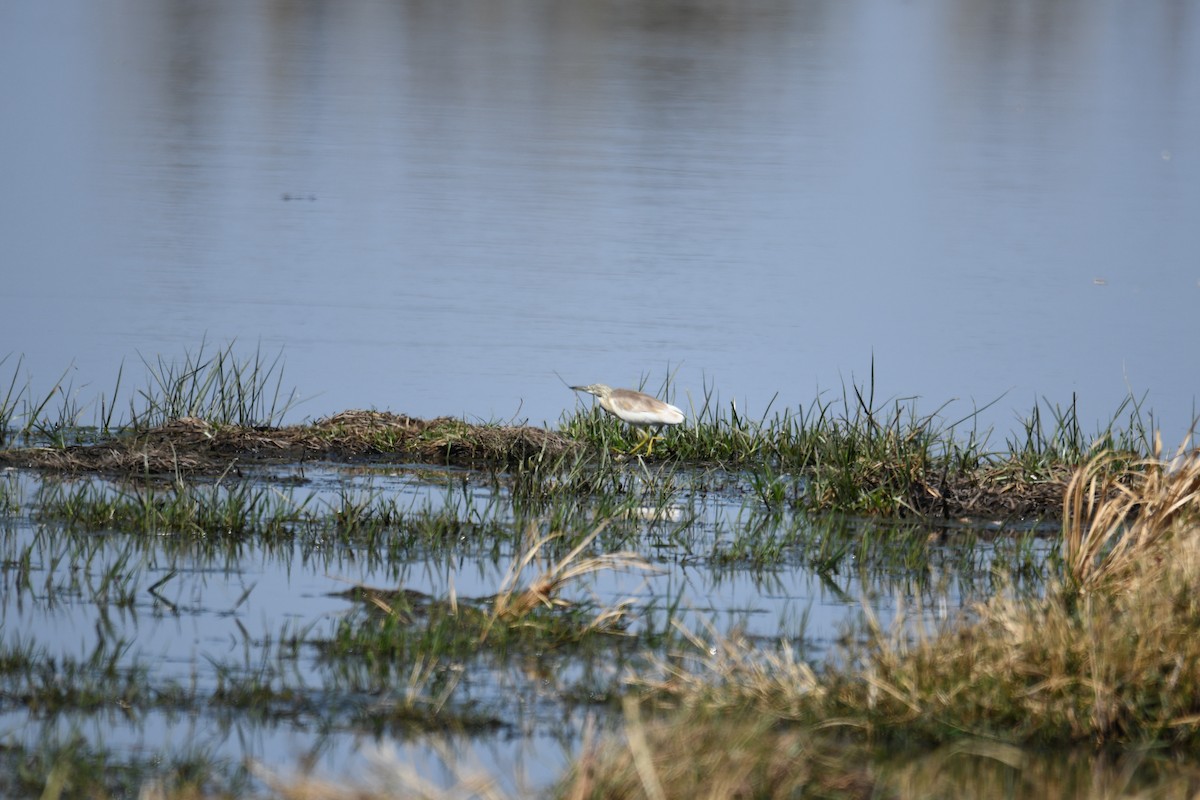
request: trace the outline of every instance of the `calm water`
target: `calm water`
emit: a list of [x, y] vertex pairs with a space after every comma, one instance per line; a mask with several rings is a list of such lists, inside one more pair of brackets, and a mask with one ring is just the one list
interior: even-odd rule
[[1200, 282], [1200, 7], [1191, 2], [934, 0], [501, 2], [58, 2], [9, 1], [0, 8], [0, 267], [3, 271], [0, 353], [22, 354], [35, 387], [48, 388], [66, 368], [80, 404], [111, 390], [121, 361], [140, 379], [139, 355], [177, 357], [206, 337], [285, 353], [287, 381], [310, 398], [295, 415], [314, 417], [351, 407], [554, 423], [577, 399], [558, 381], [660, 385], [669, 372], [684, 405], [708, 386], [752, 411], [803, 403], [868, 373], [874, 355], [880, 396], [921, 396], [930, 408], [959, 397], [951, 415], [1004, 396], [984, 420], [1004, 429], [1040, 395], [1063, 404], [1077, 391], [1085, 421], [1107, 417], [1128, 392], [1145, 393], [1175, 440], [1191, 417], [1196, 390], [1193, 322]]

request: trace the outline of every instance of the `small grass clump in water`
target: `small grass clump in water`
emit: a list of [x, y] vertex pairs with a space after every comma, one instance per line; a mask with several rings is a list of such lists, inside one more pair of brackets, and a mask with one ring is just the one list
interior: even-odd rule
[[[561, 656], [568, 663], [581, 663], [604, 652], [608, 666], [615, 671], [618, 654], [649, 646], [653, 632], [629, 633], [632, 600], [609, 605], [563, 599], [565, 586], [601, 570], [652, 570], [651, 566], [635, 554], [624, 552], [589, 554], [602, 533], [602, 524], [581, 538], [572, 550], [539, 569], [536, 577], [526, 582], [524, 575], [561, 536], [529, 534], [532, 540], [515, 559], [496, 594], [477, 598], [463, 597], [452, 591], [442, 598], [411, 590], [356, 587], [344, 595], [361, 604], [359, 611], [340, 620], [329, 639], [317, 641], [323, 666], [334, 678], [335, 684], [368, 696], [392, 698], [387, 702], [374, 701], [360, 724], [396, 723], [453, 724], [477, 728], [503, 724], [460, 696], [459, 683], [479, 684], [481, 673], [504, 672], [513, 659], [520, 659], [526, 668], [551, 669]], [[583, 671], [579, 677], [555, 682], [557, 690], [588, 697], [591, 703], [606, 693], [611, 676], [598, 686], [590, 683]], [[397, 682], [411, 684], [413, 675], [419, 675], [418, 690], [396, 691]]]
[[[159, 754], [147, 755], [134, 761], [87, 742], [82, 735], [69, 733], [60, 739], [42, 741], [27, 749], [18, 745], [7, 745], [0, 752], [0, 794], [6, 797], [40, 797], [44, 800], [83, 797], [99, 800], [131, 796], [131, 787], [137, 790], [137, 797], [166, 800], [195, 800], [245, 796], [250, 789], [248, 780], [231, 765], [224, 764], [200, 747], [183, 756], [164, 760]], [[213, 791], [218, 784], [223, 791]]]
[[46, 484], [37, 502], [37, 517], [43, 521], [56, 521], [72, 528], [86, 530], [132, 530], [150, 533], [169, 531], [177, 535], [194, 537], [215, 536], [234, 540], [253, 536], [268, 542], [289, 534], [289, 525], [298, 520], [300, 510], [273, 491], [244, 482], [218, 483], [203, 487], [181, 482], [165, 489], [152, 487], [123, 490], [87, 482], [71, 486], [55, 483]]
[[450, 597], [440, 599], [408, 590], [383, 590], [358, 587], [347, 595], [366, 604], [366, 619], [348, 619], [338, 626], [337, 633], [325, 647], [326, 658], [357, 652], [370, 655], [371, 660], [410, 659], [416, 652], [435, 659], [459, 659], [475, 657], [484, 648], [506, 650], [514, 647], [533, 651], [580, 643], [595, 635], [623, 635], [629, 603], [598, 609], [591, 604], [565, 601], [559, 594], [566, 584], [600, 570], [653, 570], [651, 566], [636, 554], [627, 552], [586, 555], [603, 530], [602, 524], [582, 538], [571, 551], [540, 571], [536, 579], [522, 586], [522, 575], [561, 534], [540, 535], [514, 560], [496, 595], [480, 598]]

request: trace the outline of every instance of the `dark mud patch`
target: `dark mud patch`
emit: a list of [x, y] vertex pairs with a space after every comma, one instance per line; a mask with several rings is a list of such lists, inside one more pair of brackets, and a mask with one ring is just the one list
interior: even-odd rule
[[909, 501], [913, 511], [923, 517], [986, 519], [1002, 521], [1037, 519], [1058, 519], [1062, 513], [1063, 497], [1073, 470], [1065, 465], [1051, 470], [1046, 474], [1033, 475], [1016, 465], [1002, 465], [968, 472], [927, 478], [920, 483], [916, 496]]
[[194, 417], [180, 419], [150, 430], [117, 436], [97, 443], [56, 448], [34, 447], [0, 451], [0, 465], [72, 472], [98, 472], [124, 474], [201, 473], [220, 472], [242, 464], [297, 462], [317, 459], [341, 461], [387, 457], [420, 462], [468, 466], [497, 465], [505, 466], [558, 457], [580, 447], [579, 443], [553, 432], [529, 426], [477, 425], [447, 417], [425, 420], [389, 412], [369, 411], [346, 411], [308, 425], [252, 428], [216, 425]]

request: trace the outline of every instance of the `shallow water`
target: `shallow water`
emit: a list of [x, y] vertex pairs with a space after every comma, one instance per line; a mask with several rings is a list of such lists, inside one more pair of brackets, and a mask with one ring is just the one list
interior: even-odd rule
[[1200, 156], [1200, 11], [1190, 2], [1016, 4], [994, 0], [560, 3], [364, 2], [334, 7], [301, 3], [15, 2], [0, 7], [0, 96], [9, 112], [0, 134], [0, 261], [4, 268], [0, 352], [26, 355], [20, 375], [44, 393], [63, 373], [82, 408], [113, 390], [119, 364], [127, 364], [125, 392], [140, 380], [140, 356], [177, 358], [207, 337], [285, 353], [288, 380], [306, 397], [295, 418], [369, 406], [415, 414], [551, 421], [578, 402], [559, 380], [659, 387], [668, 374], [685, 409], [711, 387], [752, 414], [801, 404], [867, 377], [873, 356], [880, 397], [917, 395], [956, 418], [999, 398], [980, 421], [1005, 433], [1039, 396], [1066, 405], [1077, 392], [1086, 429], [1108, 417], [1131, 391], [1158, 412], [1168, 442], [1178, 441], [1194, 411], [1195, 373], [1182, 353], [1200, 293]]
[[[7, 741], [29, 747], [78, 737], [123, 759], [155, 758], [162, 764], [196, 754], [235, 766], [245, 757], [285, 773], [306, 762], [323, 774], [357, 775], [369, 753], [391, 749], [425, 776], [450, 782], [467, 768], [491, 775], [513, 791], [544, 786], [559, 776], [578, 746], [586, 718], [611, 719], [603, 700], [639, 656], [618, 637], [597, 653], [566, 646], [557, 651], [497, 660], [485, 652], [452, 668], [461, 680], [447, 696], [447, 707], [495, 720], [479, 732], [436, 736], [397, 722], [372, 735], [352, 710], [381, 690], [359, 657], [320, 655], [341, 620], [363, 608], [340, 595], [353, 586], [415, 590], [462, 602], [498, 592], [523, 547], [510, 494], [480, 474], [434, 469], [311, 465], [273, 467], [246, 479], [261, 501], [296, 511], [290, 534], [281, 537], [63, 524], [47, 510], [91, 486], [97, 497], [121, 495], [165, 503], [170, 490], [7, 471], [0, 534], [0, 646], [51, 657], [70, 675], [69, 663], [87, 664], [85, 677], [111, 661], [121, 672], [144, 670], [138, 684], [160, 693], [186, 690], [202, 700], [122, 714], [105, 702], [98, 711], [37, 714], [11, 705], [0, 716]], [[851, 636], [866, 604], [881, 624], [938, 625], [957, 619], [966, 603], [993, 591], [989, 568], [998, 551], [961, 529], [929, 549], [921, 568], [907, 568], [886, 547], [906, 530], [883, 523], [833, 523], [815, 535], [883, 543], [853, 550], [830, 569], [814, 570], [809, 561], [814, 543], [786, 514], [766, 514], [757, 501], [733, 489], [694, 492], [706, 476], [675, 473], [669, 507], [685, 510], [679, 521], [614, 522], [610, 553], [630, 536], [653, 570], [601, 572], [570, 582], [562, 597], [607, 607], [630, 601], [629, 634], [667, 630], [671, 620], [702, 635], [738, 633], [771, 648], [781, 640], [816, 664], [832, 656], [841, 637]], [[372, 508], [400, 509], [410, 517], [385, 530], [374, 546], [309, 521], [334, 514], [346, 502], [369, 501]], [[253, 677], [309, 698], [297, 712], [272, 713], [266, 700], [247, 710], [203, 699]], [[794, 539], [765, 567], [729, 554], [749, 525], [763, 542], [773, 536]], [[451, 539], [401, 545], [413, 521], [448, 516], [462, 523]], [[411, 676], [410, 658], [397, 665], [392, 687], [366, 705], [386, 702]], [[442, 739], [457, 769], [442, 772], [434, 766]], [[222, 494], [243, 485], [226, 476]], [[418, 683], [419, 696], [433, 696], [435, 689]], [[915, 532], [923, 550], [927, 533]]]

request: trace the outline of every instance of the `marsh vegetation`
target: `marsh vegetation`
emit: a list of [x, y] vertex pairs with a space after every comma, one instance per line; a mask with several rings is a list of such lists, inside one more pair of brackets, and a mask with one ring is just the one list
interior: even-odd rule
[[[110, 396], [81, 409], [67, 386], [35, 398], [13, 378], [0, 402], [5, 444], [0, 460], [0, 578], [5, 612], [0, 647], [0, 711], [8, 729], [0, 790], [18, 796], [238, 795], [347, 796], [320, 778], [335, 763], [361, 763], [364, 742], [383, 746], [362, 794], [505, 796], [531, 789], [563, 797], [786, 796], [945, 796], [1027, 781], [1031, 793], [1073, 792], [1104, 774], [1117, 786], [1194, 791], [1200, 688], [1196, 585], [1200, 463], [1188, 448], [1166, 456], [1138, 402], [1126, 403], [1107, 424], [1086, 434], [1073, 408], [1036, 408], [1005, 442], [909, 400], [877, 400], [871, 384], [753, 418], [708, 399], [645, 456], [630, 456], [637, 438], [594, 408], [568, 412], [555, 429], [354, 410], [306, 424], [283, 424], [296, 394], [283, 392], [279, 359], [239, 358], [232, 347], [145, 364], [149, 379], [119, 415], [120, 375]], [[426, 763], [485, 743], [512, 742], [553, 755], [550, 769], [523, 782], [503, 758], [483, 770], [457, 766], [432, 783]], [[424, 750], [424, 756], [388, 754], [386, 742]]]

